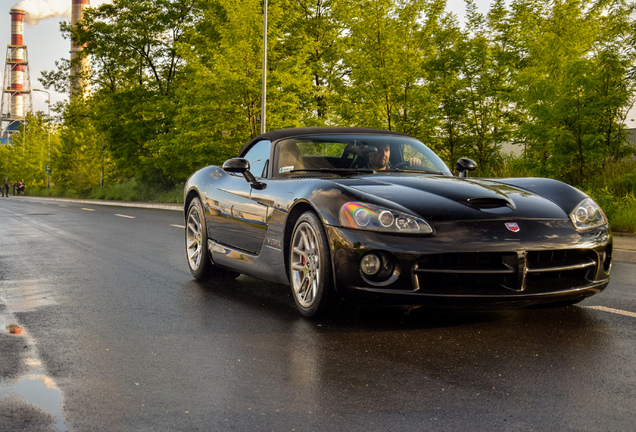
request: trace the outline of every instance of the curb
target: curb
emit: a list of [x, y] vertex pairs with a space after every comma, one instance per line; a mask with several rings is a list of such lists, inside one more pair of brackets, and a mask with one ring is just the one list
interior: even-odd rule
[[33, 197], [29, 196], [22, 196], [13, 198], [17, 199], [38, 200], [56, 202], [64, 202], [108, 206], [129, 207], [136, 208], [159, 209], [177, 211], [183, 211], [183, 204], [178, 204], [144, 203], [116, 201], [98, 200], [88, 200], [68, 198]]

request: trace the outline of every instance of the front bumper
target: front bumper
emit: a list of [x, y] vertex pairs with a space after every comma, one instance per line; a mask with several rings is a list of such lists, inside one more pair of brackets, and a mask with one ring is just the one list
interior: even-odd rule
[[[517, 221], [521, 229], [517, 232], [510, 232], [501, 221], [478, 221], [444, 222], [435, 224], [435, 234], [428, 236], [396, 235], [327, 226], [327, 234], [330, 242], [336, 290], [344, 298], [360, 302], [378, 302], [386, 304], [451, 306], [463, 307], [526, 306], [537, 304], [576, 302], [600, 292], [608, 285], [612, 256], [612, 236], [607, 227], [580, 234], [566, 220]], [[394, 268], [385, 280], [371, 280], [360, 272], [360, 260], [368, 253], [374, 253], [386, 258]]]

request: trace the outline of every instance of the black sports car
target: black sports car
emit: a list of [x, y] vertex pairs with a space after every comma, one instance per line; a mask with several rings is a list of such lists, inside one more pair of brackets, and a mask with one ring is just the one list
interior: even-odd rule
[[290, 285], [297, 308], [304, 316], [321, 316], [341, 299], [389, 304], [467, 307], [523, 306], [539, 304], [573, 304], [601, 291], [608, 285], [612, 258], [612, 237], [604, 212], [582, 191], [556, 180], [542, 178], [470, 179], [466, 173], [477, 166], [469, 159], [458, 160], [459, 177], [455, 177], [439, 157], [421, 142], [404, 134], [380, 130], [352, 128], [299, 128], [268, 132], [253, 139], [221, 167], [208, 166], [192, 174], [185, 187], [186, 250], [189, 267], [195, 279], [246, 275]]

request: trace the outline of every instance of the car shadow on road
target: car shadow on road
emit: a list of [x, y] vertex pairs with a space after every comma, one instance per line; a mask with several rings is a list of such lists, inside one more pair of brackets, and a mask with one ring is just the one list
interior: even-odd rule
[[296, 311], [289, 287], [281, 284], [267, 282], [242, 275], [236, 279], [226, 278], [203, 283], [193, 281], [203, 295], [204, 300], [211, 305], [217, 304], [220, 300], [233, 307], [236, 313], [250, 314], [255, 319], [275, 320], [281, 322], [294, 322], [302, 319], [318, 326], [327, 326], [333, 330], [341, 329], [398, 330], [412, 328], [421, 329], [432, 328], [443, 328], [512, 321], [521, 322], [539, 320], [567, 322], [573, 325], [585, 325], [589, 316], [587, 311], [577, 306], [561, 307], [528, 308], [524, 309], [470, 310], [437, 309], [428, 307], [402, 307], [378, 305], [358, 304], [343, 301], [331, 315], [316, 320], [304, 318]]

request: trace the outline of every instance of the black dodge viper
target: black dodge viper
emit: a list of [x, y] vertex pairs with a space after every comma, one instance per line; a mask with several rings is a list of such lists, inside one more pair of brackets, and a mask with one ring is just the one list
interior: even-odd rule
[[184, 200], [186, 256], [190, 271], [197, 280], [245, 275], [290, 285], [297, 309], [305, 316], [317, 317], [328, 312], [341, 300], [399, 305], [431, 305], [437, 307], [499, 307], [573, 304], [602, 291], [608, 285], [612, 259], [612, 237], [604, 212], [588, 195], [570, 185], [547, 178], [486, 179], [467, 176], [477, 165], [464, 157], [457, 162], [457, 177], [427, 145], [407, 135], [390, 131], [356, 128], [322, 127], [278, 130], [259, 135], [244, 146], [236, 158], [227, 160], [222, 167], [208, 166], [194, 173], [185, 184]]

